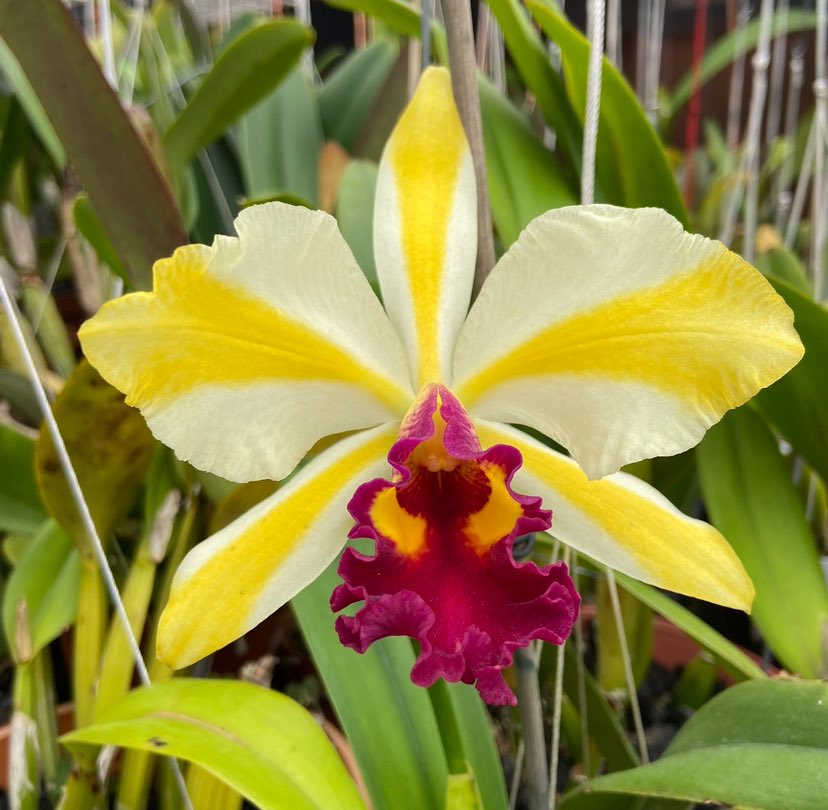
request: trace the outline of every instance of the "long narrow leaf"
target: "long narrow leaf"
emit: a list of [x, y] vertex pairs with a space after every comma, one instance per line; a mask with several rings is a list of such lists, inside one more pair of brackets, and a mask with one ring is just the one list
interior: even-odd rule
[[151, 285], [151, 266], [156, 259], [168, 255], [187, 240], [178, 210], [169, 187], [102, 74], [67, 7], [54, 0], [0, 0], [0, 35], [15, 55], [51, 121], [77, 173], [136, 288], [145, 289]]

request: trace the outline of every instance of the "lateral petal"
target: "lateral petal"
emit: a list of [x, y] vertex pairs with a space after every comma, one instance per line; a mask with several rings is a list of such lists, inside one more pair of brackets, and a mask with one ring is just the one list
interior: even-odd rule
[[506, 443], [518, 448], [525, 463], [515, 476], [515, 487], [542, 495], [544, 507], [553, 511], [551, 533], [568, 545], [600, 562], [645, 582], [673, 591], [749, 612], [754, 596], [753, 585], [737, 555], [721, 534], [709, 524], [687, 517], [655, 489], [633, 476], [620, 472], [598, 481], [589, 481], [575, 462], [543, 445], [517, 429], [480, 420], [474, 420], [483, 446]]
[[447, 381], [455, 338], [468, 310], [477, 250], [476, 186], [470, 150], [453, 99], [449, 73], [443, 68], [429, 68], [424, 72], [418, 88], [387, 143], [379, 166], [374, 221], [374, 246], [377, 271], [386, 308], [402, 339], [410, 359], [416, 391], [429, 382]]
[[352, 522], [346, 507], [355, 488], [365, 479], [389, 473], [386, 455], [395, 438], [400, 423], [391, 423], [347, 437], [312, 460], [278, 491], [196, 547], [186, 557], [175, 575], [170, 596], [159, 623], [157, 655], [174, 669], [189, 665], [246, 633], [316, 578], [334, 558], [346, 541]]
[[598, 478], [642, 458], [675, 454], [695, 445], [714, 422], [787, 372], [804, 352], [794, 328], [791, 310], [757, 271], [718, 242], [684, 232], [677, 220], [659, 209], [627, 209], [599, 205], [553, 210], [532, 221], [488, 278], [459, 336], [454, 361], [454, 391], [475, 416], [534, 427], [566, 447], [590, 477]]
[[318, 439], [334, 433], [376, 425], [402, 415], [413, 398], [405, 356], [397, 335], [329, 215], [276, 202], [244, 210], [236, 220], [238, 237], [217, 237], [213, 246], [189, 245], [154, 266], [154, 292], [130, 294], [107, 304], [79, 332], [85, 353], [106, 379], [127, 394], [127, 402], [140, 408], [155, 435], [193, 465], [235, 481], [285, 477]]

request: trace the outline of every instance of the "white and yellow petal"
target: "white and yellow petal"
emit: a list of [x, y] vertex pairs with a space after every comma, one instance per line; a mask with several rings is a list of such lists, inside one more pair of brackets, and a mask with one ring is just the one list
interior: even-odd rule
[[454, 341], [468, 310], [477, 251], [476, 185], [470, 150], [453, 99], [450, 76], [444, 68], [430, 68], [424, 72], [418, 88], [387, 143], [380, 163], [375, 204], [374, 237], [375, 260], [385, 306], [405, 345], [412, 367], [413, 380], [417, 390], [427, 383], [447, 380]]
[[719, 532], [708, 524], [688, 517], [675, 508], [672, 503], [652, 487], [631, 475], [618, 473], [598, 481], [590, 481], [575, 462], [543, 445], [520, 430], [476, 419], [477, 430], [484, 446], [501, 443], [510, 444], [521, 452], [524, 464], [513, 479], [516, 490], [542, 496], [544, 506], [553, 510], [551, 533], [566, 544], [600, 562], [635, 578], [669, 590], [749, 612], [754, 596], [753, 585], [737, 555]]
[[459, 336], [454, 361], [454, 390], [474, 416], [531, 426], [565, 446], [590, 477], [600, 477], [642, 458], [675, 454], [695, 445], [713, 423], [788, 371], [802, 356], [803, 348], [793, 327], [793, 313], [758, 272], [719, 242], [685, 233], [675, 219], [659, 209], [626, 209], [599, 205], [552, 210], [532, 222], [491, 273]]
[[127, 394], [127, 402], [141, 409], [153, 433], [180, 457], [201, 468], [235, 481], [285, 477], [319, 438], [339, 432], [373, 426], [403, 415], [412, 399], [408, 366], [398, 337], [329, 215], [274, 202], [244, 210], [236, 221], [238, 237], [218, 237], [212, 247], [195, 245], [182, 248], [154, 267], [154, 292], [130, 294], [109, 303], [82, 328], [80, 335], [85, 354], [106, 379]]
[[364, 481], [390, 473], [386, 455], [397, 434], [399, 423], [391, 423], [347, 437], [315, 458], [275, 493], [189, 552], [175, 575], [170, 596], [158, 626], [157, 656], [173, 668], [181, 668], [213, 652], [251, 629], [320, 575], [344, 546], [352, 521], [346, 507], [354, 491]]

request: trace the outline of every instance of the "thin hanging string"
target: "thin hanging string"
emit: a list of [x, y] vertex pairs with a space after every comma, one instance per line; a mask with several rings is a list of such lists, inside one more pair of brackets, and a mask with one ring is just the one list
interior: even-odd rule
[[596, 152], [599, 120], [602, 77], [602, 45], [604, 40], [605, 8], [604, 0], [590, 0], [588, 7], [589, 40], [590, 46], [588, 68], [586, 104], [582, 153], [581, 204], [588, 205], [594, 203]]
[[[13, 336], [22, 357], [48, 432], [51, 438], [84, 529], [89, 539], [107, 590], [128, 642], [140, 682], [145, 686], [150, 685], [150, 677], [137, 640], [130, 624], [128, 616], [109, 565], [99, 536], [61, 434], [19, 323], [17, 310], [6, 287], [5, 281], [0, 275], [0, 295], [2, 306], [11, 327]], [[176, 778], [186, 810], [193, 810], [177, 760], [170, 758], [170, 763]]]
[[765, 142], [769, 148], [774, 140], [779, 136], [782, 112], [782, 101], [784, 85], [787, 38], [785, 31], [789, 14], [789, 0], [779, 0], [777, 8], [777, 17], [781, 23], [779, 33], [774, 40], [771, 65], [771, 71], [770, 88], [765, 136]]

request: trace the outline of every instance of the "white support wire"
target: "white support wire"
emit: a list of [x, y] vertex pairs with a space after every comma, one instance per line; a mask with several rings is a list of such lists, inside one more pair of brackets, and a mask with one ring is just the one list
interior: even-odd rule
[[[557, 796], [559, 756], [561, 728], [563, 689], [563, 681], [565, 662], [565, 643], [559, 645], [556, 651], [556, 672], [554, 688], [552, 730], [549, 764], [549, 780], [548, 810], [555, 810], [557, 803]], [[563, 555], [563, 560], [570, 569], [572, 561], [572, 553], [570, 547], [565, 547]], [[593, 40], [590, 47], [594, 47], [597, 40]], [[599, 41], [603, 44], [603, 38]]]
[[814, 161], [814, 178], [811, 214], [812, 226], [811, 256], [814, 296], [818, 304], [823, 301], [824, 295], [826, 224], [826, 179], [825, 174], [826, 142], [828, 138], [828, 77], [826, 77], [826, 37], [828, 33], [828, 0], [816, 0], [817, 20], [815, 72], [813, 91], [816, 102], [815, 116], [816, 130]]
[[782, 232], [791, 209], [792, 197], [790, 190], [794, 159], [793, 144], [798, 123], [800, 97], [804, 78], [804, 50], [801, 45], [797, 45], [793, 48], [790, 62], [787, 103], [784, 127], [784, 135], [788, 145], [788, 152], [784, 159], [777, 178], [776, 193], [776, 205], [774, 225], [778, 232]]
[[643, 764], [649, 763], [649, 755], [633, 673], [629, 648], [627, 640], [614, 571], [607, 566], [606, 571], [608, 588], [618, 636], [628, 693], [633, 719], [633, 723]]
[[760, 25], [756, 51], [752, 59], [753, 78], [745, 140], [734, 186], [726, 202], [718, 239], [730, 247], [734, 235], [742, 194], [742, 178], [748, 176], [745, 222], [745, 232], [742, 253], [748, 261], [752, 261], [755, 251], [756, 208], [758, 191], [759, 147], [762, 120], [767, 92], [767, 71], [770, 61], [770, 40], [773, 11], [773, 0], [762, 0], [760, 12]]
[[778, 0], [777, 16], [782, 23], [782, 30], [774, 40], [771, 64], [771, 72], [770, 87], [765, 135], [765, 143], [769, 148], [780, 133], [782, 106], [782, 101], [784, 86], [787, 39], [785, 28], [789, 13], [789, 0]]
[[602, 67], [605, 15], [605, 7], [604, 0], [588, 0], [588, 25], [590, 46], [588, 66], [587, 91], [582, 156], [581, 193], [581, 204], [586, 205], [594, 203], [596, 152], [599, 120], [602, 77]]
[[652, 9], [650, 0], [638, 0], [637, 34], [636, 49], [636, 94], [643, 107], [646, 109], [647, 88], [646, 83], [647, 67], [647, 56], [649, 41], [650, 21]]
[[814, 118], [811, 123], [798, 179], [795, 190], [785, 233], [784, 243], [786, 248], [790, 249], [793, 245], [799, 226], [804, 208], [808, 188], [813, 168], [816, 145], [817, 134], [816, 119]]
[[647, 46], [645, 64], [645, 93], [644, 106], [650, 120], [654, 125], [657, 119], [658, 111], [658, 94], [660, 79], [666, 0], [652, 0], [652, 10], [650, 14], [650, 27], [647, 34]]
[[621, 29], [620, 0], [607, 0], [606, 23], [606, 54], [609, 61], [620, 70], [622, 66]]
[[[745, 64], [746, 56], [742, 51], [732, 65], [731, 79], [729, 91], [728, 114], [726, 128], [726, 141], [728, 148], [734, 152], [738, 148], [744, 80]], [[750, 17], [750, 0], [740, 0], [739, 10], [737, 16], [737, 24], [736, 46], [740, 51], [744, 40], [744, 33], [745, 27]]]
[[[90, 543], [107, 590], [126, 637], [140, 682], [145, 686], [151, 683], [148, 671], [124, 605], [78, 479], [33, 360], [20, 325], [18, 312], [7, 289], [5, 282], [0, 275], [0, 299], [12, 330], [13, 337], [22, 357], [48, 432], [51, 438], [81, 521]], [[187, 810], [193, 809], [178, 762], [170, 757], [170, 763], [176, 778], [183, 802]]]
[[761, 124], [767, 96], [768, 81], [767, 76], [771, 59], [770, 44], [774, 5], [774, 0], [762, 0], [760, 15], [760, 30], [757, 48], [752, 61], [753, 73], [753, 83], [745, 148], [748, 183], [746, 191], [743, 247], [742, 254], [747, 261], [752, 263], [755, 258], [756, 240], [755, 236], [758, 224], [758, 192], [760, 168], [760, 154]]
[[103, 74], [110, 85], [117, 93], [117, 76], [115, 66], [111, 11], [110, 0], [97, 0], [97, 9], [100, 27], [99, 32], [102, 44], [103, 56]]

